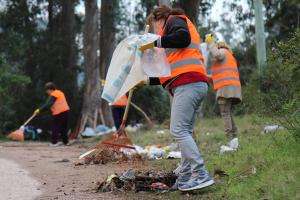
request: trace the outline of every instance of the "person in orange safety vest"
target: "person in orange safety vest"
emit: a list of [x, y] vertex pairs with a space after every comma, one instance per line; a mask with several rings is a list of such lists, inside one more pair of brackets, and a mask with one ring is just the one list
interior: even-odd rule
[[150, 85], [160, 84], [173, 96], [172, 100], [170, 126], [170, 131], [180, 148], [182, 157], [180, 167], [173, 171], [178, 172], [178, 179], [171, 189], [178, 189], [182, 191], [189, 191], [203, 188], [214, 184], [214, 181], [209, 174], [205, 167], [203, 158], [192, 135], [195, 123], [195, 119], [200, 106], [207, 94], [208, 84], [208, 80], [205, 67], [203, 63], [204, 59], [199, 49], [200, 42], [201, 40], [197, 29], [185, 14], [182, 9], [173, 9], [166, 6], [159, 6], [153, 10], [151, 14], [147, 17], [147, 22], [157, 35], [161, 35], [156, 41], [142, 45], [139, 49], [143, 52], [153, 48], [164, 48], [166, 53], [167, 59], [171, 68], [171, 77], [149, 78]]
[[238, 148], [237, 128], [234, 122], [233, 116], [231, 110], [233, 105], [240, 103], [242, 99], [240, 79], [239, 77], [238, 64], [231, 50], [228, 45], [224, 42], [214, 43], [214, 37], [209, 33], [206, 37], [205, 41], [208, 45], [209, 53], [210, 51], [209, 58], [211, 64], [212, 65], [208, 67], [211, 68], [211, 78], [213, 85], [213, 87], [216, 92], [216, 97], [224, 123], [226, 136], [227, 136], [229, 141], [228, 146], [234, 149]]
[[116, 129], [118, 130], [122, 122], [123, 117], [125, 110], [126, 104], [127, 106], [128, 99], [126, 95], [123, 95], [122, 97], [115, 102], [111, 104], [112, 112], [115, 125]]
[[49, 96], [47, 100], [40, 108], [36, 109], [34, 113], [38, 114], [43, 110], [51, 108], [50, 109], [52, 114], [53, 120], [52, 125], [51, 146], [58, 146], [62, 143], [58, 141], [60, 136], [62, 140], [63, 144], [67, 145], [68, 143], [68, 119], [69, 111], [70, 109], [65, 96], [63, 92], [62, 91], [57, 89], [54, 83], [50, 82], [49, 82], [45, 84], [45, 88], [46, 92]]

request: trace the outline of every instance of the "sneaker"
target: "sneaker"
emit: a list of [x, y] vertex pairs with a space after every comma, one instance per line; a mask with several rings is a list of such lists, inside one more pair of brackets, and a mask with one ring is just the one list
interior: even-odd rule
[[181, 191], [190, 191], [204, 188], [210, 186], [214, 184], [214, 180], [209, 177], [205, 179], [201, 179], [201, 181], [198, 177], [198, 179], [191, 179], [190, 181], [186, 182], [183, 184], [178, 186], [178, 189]]
[[54, 144], [52, 143], [49, 144], [50, 147], [57, 147], [63, 145], [63, 143], [62, 142], [58, 142]]

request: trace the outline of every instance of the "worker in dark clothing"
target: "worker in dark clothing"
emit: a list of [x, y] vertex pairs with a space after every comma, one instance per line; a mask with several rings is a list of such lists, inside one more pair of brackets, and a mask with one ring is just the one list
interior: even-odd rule
[[40, 108], [36, 109], [34, 113], [38, 114], [43, 110], [49, 109], [50, 108], [52, 115], [53, 119], [52, 126], [52, 131], [51, 146], [58, 146], [62, 143], [58, 142], [59, 137], [60, 135], [62, 140], [65, 145], [69, 144], [68, 143], [68, 133], [67, 135], [68, 119], [69, 111], [70, 109], [65, 97], [64, 93], [56, 88], [56, 87], [53, 82], [48, 82], [45, 86], [45, 88], [46, 92], [49, 96], [46, 102]]

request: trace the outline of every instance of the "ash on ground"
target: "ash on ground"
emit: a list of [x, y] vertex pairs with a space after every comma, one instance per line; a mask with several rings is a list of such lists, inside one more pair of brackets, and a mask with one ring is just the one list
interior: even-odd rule
[[107, 177], [106, 180], [97, 183], [97, 191], [104, 192], [119, 192], [132, 191], [136, 192], [143, 191], [164, 191], [168, 190], [173, 186], [176, 181], [177, 177], [173, 172], [153, 171], [135, 171], [131, 169], [121, 174], [113, 174]]

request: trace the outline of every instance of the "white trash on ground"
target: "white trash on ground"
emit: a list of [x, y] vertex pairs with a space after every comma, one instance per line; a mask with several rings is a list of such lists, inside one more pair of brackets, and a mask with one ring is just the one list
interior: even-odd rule
[[238, 138], [235, 138], [231, 140], [228, 144], [229, 145], [222, 145], [220, 148], [220, 154], [223, 154], [227, 152], [233, 152], [237, 150], [239, 146]]
[[[165, 53], [158, 49], [148, 50], [143, 54], [138, 48], [142, 45], [155, 41], [160, 36], [148, 33], [143, 35], [133, 35], [128, 37], [119, 43], [114, 52], [111, 61], [107, 74], [106, 79], [105, 85], [103, 90], [102, 97], [110, 103], [114, 102], [129, 91], [131, 89], [142, 81], [145, 81], [149, 75], [157, 77], [170, 76], [170, 66], [166, 65], [166, 58]], [[152, 59], [152, 62], [150, 63], [149, 59]]]
[[173, 151], [169, 152], [169, 154], [167, 156], [168, 159], [181, 159], [181, 152], [177, 151]]
[[89, 127], [86, 127], [84, 131], [82, 132], [81, 133], [82, 136], [87, 137], [91, 137], [96, 136], [96, 133], [94, 129]]
[[275, 132], [275, 131], [284, 129], [285, 128], [279, 125], [268, 125], [264, 127], [263, 132], [264, 133], [270, 133]]

